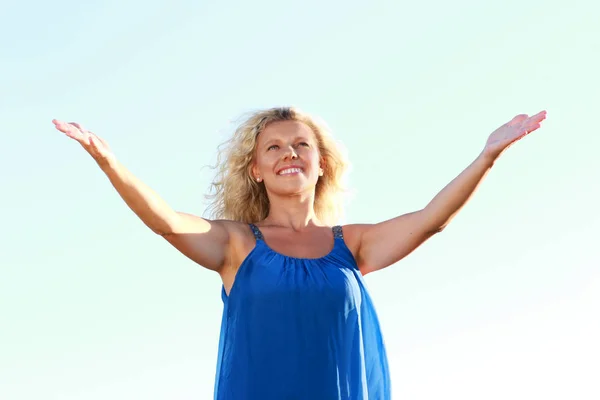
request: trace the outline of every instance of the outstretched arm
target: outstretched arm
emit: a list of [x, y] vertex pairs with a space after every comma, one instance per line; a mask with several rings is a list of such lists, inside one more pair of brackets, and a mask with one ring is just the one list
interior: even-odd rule
[[124, 167], [116, 158], [104, 140], [76, 123], [67, 123], [60, 121], [52, 120], [57, 129], [76, 141], [92, 156], [118, 193], [133, 212], [154, 232], [162, 236], [181, 252], [192, 260], [205, 267], [219, 272], [225, 263], [229, 241], [229, 234], [225, 222], [219, 221], [212, 221], [173, 210], [161, 197]]
[[398, 261], [408, 255], [429, 238], [444, 229], [468, 201], [491, 168], [496, 160], [507, 148], [526, 135], [538, 129], [542, 120], [546, 117], [547, 112], [543, 111], [533, 116], [519, 115], [493, 132], [488, 139], [483, 151], [468, 167], [437, 194], [426, 207], [421, 210], [407, 214], [376, 224], [357, 225], [351, 228], [358, 238], [357, 261], [363, 274], [384, 268]]

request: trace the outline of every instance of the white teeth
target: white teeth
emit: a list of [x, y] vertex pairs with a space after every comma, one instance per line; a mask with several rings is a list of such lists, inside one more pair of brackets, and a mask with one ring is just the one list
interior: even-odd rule
[[299, 173], [303, 171], [299, 168], [288, 168], [283, 170], [278, 173], [279, 175], [283, 175], [295, 173]]

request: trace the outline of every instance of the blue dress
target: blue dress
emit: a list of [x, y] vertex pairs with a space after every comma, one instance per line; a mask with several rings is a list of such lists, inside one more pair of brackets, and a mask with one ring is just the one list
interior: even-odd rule
[[220, 400], [390, 400], [390, 382], [386, 352], [376, 312], [352, 253], [345, 245], [341, 226], [334, 227], [334, 248], [324, 257], [312, 259], [290, 257], [276, 252], [267, 245], [258, 227], [251, 225], [257, 244], [240, 266], [229, 296], [222, 290], [224, 306], [218, 353], [214, 398]]

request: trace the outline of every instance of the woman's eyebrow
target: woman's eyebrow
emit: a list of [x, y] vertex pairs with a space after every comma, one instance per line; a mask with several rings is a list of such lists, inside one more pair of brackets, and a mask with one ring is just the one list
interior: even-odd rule
[[312, 139], [308, 136], [298, 136], [294, 138], [294, 141], [302, 140], [308, 142], [312, 141], [310, 140]]

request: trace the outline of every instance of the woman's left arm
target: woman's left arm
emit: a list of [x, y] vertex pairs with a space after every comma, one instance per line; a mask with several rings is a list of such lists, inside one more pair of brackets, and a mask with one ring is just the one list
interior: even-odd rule
[[377, 224], [348, 225], [349, 236], [355, 238], [356, 248], [355, 255], [360, 269], [363, 274], [382, 269], [393, 264], [408, 255], [429, 238], [444, 229], [468, 201], [500, 155], [509, 147], [523, 137], [539, 128], [541, 123], [546, 117], [547, 112], [543, 111], [533, 116], [519, 115], [500, 127], [490, 135], [482, 152], [469, 166], [434, 197], [426, 207], [421, 210], [403, 215]]

